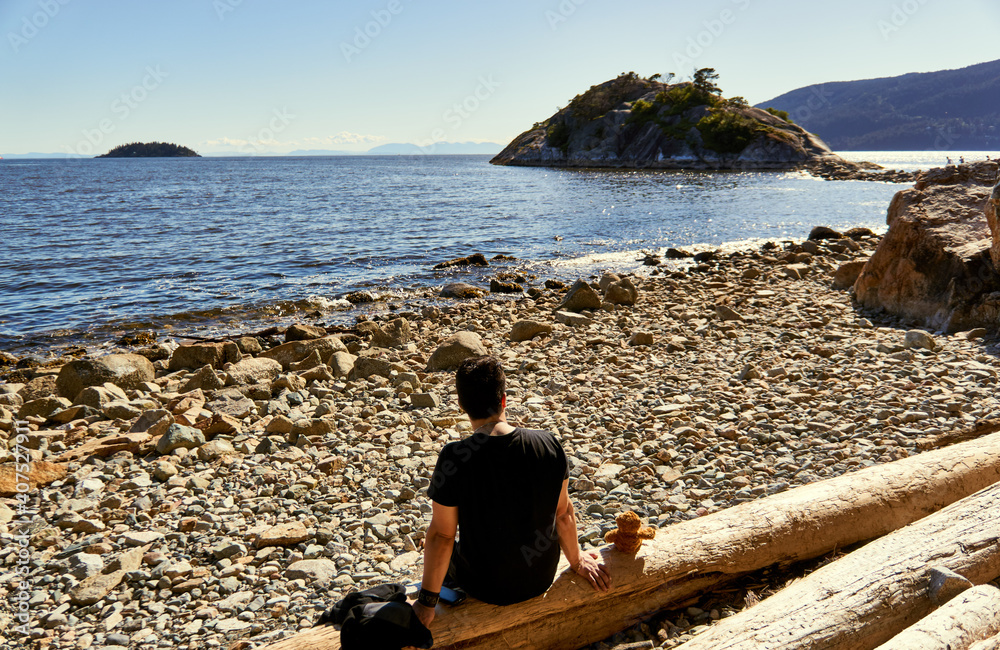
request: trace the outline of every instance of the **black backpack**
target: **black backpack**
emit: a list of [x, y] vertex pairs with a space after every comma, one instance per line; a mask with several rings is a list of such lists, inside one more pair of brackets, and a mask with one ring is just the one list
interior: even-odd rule
[[406, 601], [405, 586], [398, 584], [388, 584], [349, 594], [320, 616], [317, 625], [334, 623], [341, 626], [341, 647], [345, 650], [399, 650], [407, 645], [426, 649], [432, 647], [433, 641], [430, 631], [420, 622], [412, 608]]

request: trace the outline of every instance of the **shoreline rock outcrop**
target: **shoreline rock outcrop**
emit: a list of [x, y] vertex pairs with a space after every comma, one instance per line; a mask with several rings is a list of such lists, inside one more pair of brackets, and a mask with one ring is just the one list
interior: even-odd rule
[[993, 293], [1000, 290], [1000, 279], [993, 258], [997, 233], [995, 198], [1000, 192], [993, 187], [997, 182], [998, 162], [988, 161], [934, 169], [919, 174], [915, 187], [897, 193], [889, 207], [887, 218], [889, 229], [853, 286], [857, 301], [866, 308], [879, 309], [920, 321], [930, 329], [954, 332], [986, 326], [996, 328], [1000, 321], [1000, 297]]

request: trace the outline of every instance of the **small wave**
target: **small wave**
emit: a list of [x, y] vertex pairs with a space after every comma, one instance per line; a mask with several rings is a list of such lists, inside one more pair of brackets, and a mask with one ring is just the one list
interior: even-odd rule
[[332, 299], [322, 296], [312, 295], [305, 298], [304, 304], [321, 310], [336, 311], [341, 311], [349, 309], [353, 307], [352, 303], [344, 299], [337, 298]]

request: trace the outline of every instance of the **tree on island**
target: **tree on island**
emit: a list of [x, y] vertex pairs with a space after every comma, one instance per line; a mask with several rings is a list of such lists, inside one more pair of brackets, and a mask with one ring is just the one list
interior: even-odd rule
[[693, 77], [693, 81], [695, 88], [705, 93], [715, 95], [721, 95], [722, 91], [715, 82], [719, 79], [719, 75], [714, 68], [706, 67], [695, 71]]
[[201, 157], [196, 152], [186, 147], [174, 144], [161, 142], [141, 143], [136, 142], [115, 147], [107, 153], [96, 158], [129, 158], [152, 157]]

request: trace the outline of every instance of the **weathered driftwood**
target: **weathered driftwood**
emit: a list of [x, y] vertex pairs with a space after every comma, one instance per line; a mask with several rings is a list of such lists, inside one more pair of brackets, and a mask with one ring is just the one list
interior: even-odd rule
[[982, 585], [969, 589], [880, 646], [877, 650], [967, 650], [972, 644], [1000, 633], [1000, 589], [990, 585]]
[[[572, 649], [603, 639], [673, 603], [677, 603], [734, 577], [775, 564], [813, 558], [837, 548], [885, 535], [1000, 480], [1000, 433], [801, 487], [663, 529], [632, 558], [606, 547], [600, 551], [616, 585], [608, 594], [599, 594], [562, 564], [556, 581], [545, 594], [523, 603], [500, 608], [471, 599], [457, 608], [440, 607], [432, 628], [436, 648], [525, 648]], [[271, 650], [330, 650], [339, 648], [339, 631], [330, 626], [311, 629], [267, 647]]]
[[927, 615], [935, 607], [931, 597], [931, 568], [937, 566], [956, 572], [976, 585], [1000, 577], [1000, 483], [995, 484], [934, 514], [875, 541], [818, 570], [757, 605], [719, 623], [683, 646], [683, 650], [757, 650], [766, 649], [799, 650], [871, 650]]
[[970, 646], [969, 650], [1000, 650], [1000, 635], [977, 642]]
[[990, 419], [982, 420], [971, 426], [958, 429], [953, 429], [947, 432], [924, 438], [918, 438], [916, 442], [919, 449], [925, 450], [939, 448], [985, 436], [1000, 430], [1000, 418], [992, 418]]

